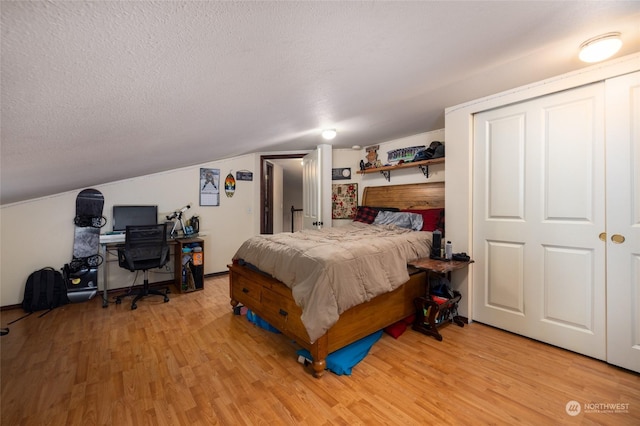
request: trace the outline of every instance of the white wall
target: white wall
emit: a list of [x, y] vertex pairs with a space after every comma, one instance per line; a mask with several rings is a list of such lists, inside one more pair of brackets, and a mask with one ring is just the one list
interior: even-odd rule
[[[445, 163], [429, 166], [429, 176], [428, 180], [418, 168], [409, 168], [391, 171], [390, 182], [380, 173], [358, 174], [360, 160], [366, 160], [366, 146], [359, 150], [342, 149], [333, 151], [333, 168], [351, 167], [352, 179], [348, 180], [337, 180], [332, 182], [337, 184], [358, 183], [358, 204], [361, 205], [364, 188], [368, 186], [379, 186], [444, 181], [444, 175]], [[422, 145], [429, 146], [432, 141], [444, 142], [446, 148], [444, 129], [418, 134], [407, 137], [379, 143], [378, 158], [384, 165], [387, 161], [387, 152], [396, 149]], [[346, 219], [333, 219], [333, 226], [340, 226], [352, 220]]]
[[[364, 187], [369, 186], [397, 185], [404, 184], [428, 182], [437, 182], [445, 180], [444, 174], [445, 164], [429, 165], [429, 179], [425, 177], [418, 167], [395, 170], [391, 171], [390, 179], [389, 183], [381, 173], [373, 173], [360, 175], [362, 184], [359, 186], [360, 200]], [[424, 145], [428, 147], [432, 141], [439, 141], [444, 143], [445, 147], [445, 158], [446, 156], [446, 145], [444, 129], [423, 133], [378, 144], [379, 145], [378, 158], [383, 164], [387, 164], [387, 152], [397, 149], [415, 146]], [[366, 161], [366, 147], [363, 147], [360, 158]]]
[[[200, 218], [200, 229], [205, 241], [205, 274], [225, 271], [235, 251], [243, 241], [259, 232], [259, 155], [248, 155], [231, 159], [218, 161], [117, 182], [94, 186], [104, 194], [105, 199], [104, 214], [107, 218], [107, 224], [103, 229], [104, 233], [112, 228], [111, 213], [113, 204], [157, 204], [162, 221], [166, 215], [190, 203], [192, 207], [184, 215], [185, 219], [197, 214]], [[51, 266], [58, 269], [71, 260], [72, 254], [74, 228], [75, 200], [78, 190], [0, 207], [0, 306], [16, 305], [22, 301], [25, 281], [31, 272], [42, 267]], [[220, 168], [221, 181], [230, 171], [235, 175], [236, 170], [248, 170], [254, 172], [253, 181], [237, 181], [235, 194], [230, 199], [222, 192], [219, 206], [199, 206], [199, 167]], [[133, 284], [134, 274], [118, 267], [117, 262], [109, 262], [109, 289], [127, 287]], [[156, 270], [150, 277], [151, 282], [170, 280], [173, 272]], [[98, 287], [103, 288], [101, 272]], [[143, 282], [140, 273], [136, 284]]]

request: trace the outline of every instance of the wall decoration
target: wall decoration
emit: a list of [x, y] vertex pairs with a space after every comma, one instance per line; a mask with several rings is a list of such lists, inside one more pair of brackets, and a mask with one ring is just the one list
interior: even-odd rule
[[346, 180], [351, 179], [351, 168], [333, 168], [332, 171], [332, 180]]
[[388, 158], [388, 163], [397, 163], [408, 162], [413, 161], [416, 154], [426, 148], [424, 144], [419, 146], [415, 146], [403, 148], [392, 150], [387, 152]]
[[250, 171], [245, 170], [241, 170], [236, 172], [236, 180], [239, 181], [252, 181], [253, 179], [253, 173]]
[[366, 158], [367, 162], [360, 166], [366, 169], [373, 168], [382, 167], [382, 162], [378, 159], [378, 155], [377, 150], [379, 149], [379, 145], [373, 145], [375, 146], [370, 146], [365, 149], [367, 153]]
[[358, 202], [358, 187], [357, 183], [353, 183], [349, 184], [332, 184], [332, 219], [353, 219], [356, 213]]
[[220, 202], [220, 193], [219, 189], [220, 177], [220, 169], [201, 168], [200, 171], [200, 206], [219, 206]]
[[231, 173], [229, 173], [226, 177], [224, 182], [225, 192], [226, 196], [229, 198], [233, 197], [236, 187], [236, 183], [235, 179]]

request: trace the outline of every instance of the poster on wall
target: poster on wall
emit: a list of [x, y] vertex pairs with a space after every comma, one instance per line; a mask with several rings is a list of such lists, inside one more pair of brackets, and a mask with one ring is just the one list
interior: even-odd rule
[[200, 168], [200, 206], [219, 206], [220, 200], [220, 169]]
[[358, 187], [357, 183], [353, 183], [349, 184], [332, 184], [332, 219], [353, 219], [356, 213], [358, 202]]
[[253, 173], [249, 171], [245, 170], [241, 170], [236, 172], [236, 180], [239, 181], [252, 181], [253, 179]]

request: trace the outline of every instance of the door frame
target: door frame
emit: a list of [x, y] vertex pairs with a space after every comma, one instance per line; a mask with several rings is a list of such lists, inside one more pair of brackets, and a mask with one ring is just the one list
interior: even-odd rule
[[[301, 159], [308, 153], [293, 153], [289, 154], [268, 154], [260, 156], [260, 233], [265, 235], [268, 223], [265, 220], [265, 202], [264, 204], [265, 197], [271, 194], [271, 199], [273, 199], [273, 179], [270, 180], [267, 185], [264, 178], [266, 173], [265, 164], [268, 160], [287, 159]], [[273, 208], [271, 208], [270, 217], [272, 225], [273, 223]], [[273, 228], [271, 225], [271, 234]]]

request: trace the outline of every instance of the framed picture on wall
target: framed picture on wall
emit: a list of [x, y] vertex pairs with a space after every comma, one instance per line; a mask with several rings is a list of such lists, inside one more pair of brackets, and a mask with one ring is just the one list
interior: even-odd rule
[[333, 168], [332, 171], [332, 180], [347, 180], [351, 179], [351, 168]]
[[220, 202], [220, 169], [202, 168], [201, 167], [200, 172], [199, 194], [200, 206], [219, 206]]
[[358, 187], [357, 183], [353, 183], [349, 184], [332, 184], [332, 219], [354, 219], [358, 202]]

